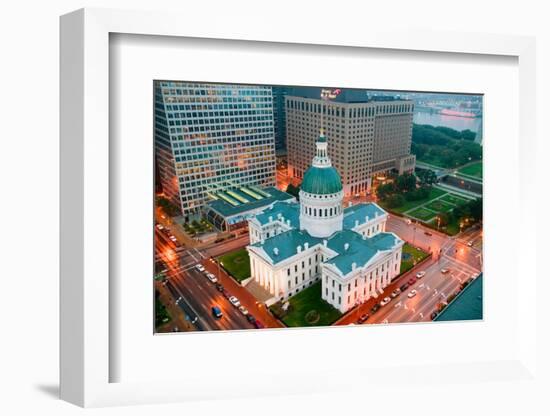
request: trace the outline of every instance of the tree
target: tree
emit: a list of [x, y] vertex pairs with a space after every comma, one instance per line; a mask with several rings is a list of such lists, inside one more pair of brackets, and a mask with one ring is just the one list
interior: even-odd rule
[[436, 221], [438, 226], [441, 227], [447, 226], [451, 220], [451, 216], [447, 213], [445, 212], [441, 212], [437, 214]]
[[389, 183], [387, 184], [382, 184], [377, 187], [376, 192], [378, 198], [382, 200], [384, 200], [389, 196], [395, 193], [395, 187], [393, 183]]
[[482, 221], [483, 219], [483, 206], [482, 197], [477, 199], [469, 202], [469, 206], [471, 213], [472, 218], [473, 216], [474, 221]]
[[431, 186], [422, 186], [422, 187], [404, 194], [406, 200], [411, 201], [417, 201], [419, 200], [428, 198], [431, 190]]
[[156, 200], [157, 206], [161, 207], [161, 208], [168, 216], [173, 217], [174, 217], [180, 214], [180, 212], [179, 208], [166, 198], [160, 196], [156, 198]]
[[400, 194], [396, 194], [388, 197], [387, 197], [385, 201], [388, 208], [397, 208], [401, 206], [405, 203], [405, 198]]
[[470, 141], [474, 141], [476, 137], [476, 133], [468, 129], [464, 130], [462, 130], [460, 134], [461, 139]]
[[447, 168], [455, 168], [472, 160], [481, 160], [482, 154], [482, 148], [479, 144], [474, 142], [476, 134], [469, 130], [459, 131], [445, 127], [437, 127], [426, 125], [421, 125], [413, 124], [412, 141], [411, 149], [412, 153], [416, 155], [418, 160], [421, 160]]
[[400, 175], [397, 177], [395, 183], [396, 183], [396, 187], [399, 191], [403, 192], [410, 191], [414, 190], [416, 187], [416, 178], [414, 175], [406, 173], [407, 174]]
[[437, 176], [435, 172], [430, 169], [417, 169], [417, 173], [416, 174], [420, 181], [421, 185], [431, 185], [437, 182]]
[[287, 187], [286, 192], [291, 195], [295, 197], [297, 199], [299, 199], [299, 196], [300, 186], [294, 186], [293, 184], [289, 184]]

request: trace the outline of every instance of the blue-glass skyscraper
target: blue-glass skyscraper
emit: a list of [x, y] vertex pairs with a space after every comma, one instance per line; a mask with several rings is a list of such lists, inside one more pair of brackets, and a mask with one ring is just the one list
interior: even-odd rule
[[185, 217], [198, 213], [200, 209], [210, 198], [212, 191], [243, 185], [275, 186], [275, 147], [273, 117], [273, 100], [271, 86], [232, 85], [169, 81], [155, 81], [155, 144], [159, 178], [166, 197], [179, 207]]

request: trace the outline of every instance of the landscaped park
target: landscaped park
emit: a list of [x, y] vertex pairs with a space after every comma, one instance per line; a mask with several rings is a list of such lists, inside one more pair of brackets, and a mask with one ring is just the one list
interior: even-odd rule
[[396, 178], [393, 183], [382, 185], [377, 192], [380, 199], [379, 204], [388, 211], [420, 221], [436, 229], [443, 231], [450, 235], [455, 235], [463, 228], [475, 221], [471, 217], [471, 206], [477, 203], [473, 197], [458, 194], [432, 184], [422, 184], [421, 188], [417, 188], [417, 184], [410, 179], [411, 175], [403, 175]]
[[465, 177], [474, 179], [481, 180], [483, 176], [483, 166], [481, 161], [473, 163], [472, 163], [465, 166], [459, 169], [458, 170], [458, 174]]
[[224, 269], [239, 282], [241, 282], [251, 276], [250, 267], [250, 262], [248, 253], [245, 247], [232, 252], [226, 254], [219, 257], [218, 260]]
[[276, 316], [288, 327], [326, 326], [330, 325], [336, 321], [341, 315], [341, 313], [321, 298], [322, 286], [320, 280], [292, 297], [287, 301], [277, 303], [271, 306], [270, 310]]
[[429, 256], [429, 253], [422, 250], [407, 243], [405, 243], [402, 250], [402, 257], [400, 269], [400, 274], [404, 273], [413, 268], [417, 264]]

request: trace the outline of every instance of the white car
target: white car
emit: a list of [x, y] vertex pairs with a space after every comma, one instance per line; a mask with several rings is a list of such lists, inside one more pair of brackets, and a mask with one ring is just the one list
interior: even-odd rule
[[244, 316], [248, 315], [249, 312], [248, 311], [245, 307], [241, 305], [238, 309]]
[[171, 241], [176, 242], [177, 240], [175, 236], [171, 235], [170, 234], [169, 238]]
[[421, 271], [417, 273], [416, 276], [417, 279], [420, 279], [426, 275], [426, 272], [425, 271]]
[[206, 273], [206, 277], [213, 283], [216, 283], [218, 280], [214, 274], [210, 273]]
[[205, 271], [205, 269], [201, 264], [197, 264], [195, 267], [198, 271], [203, 272]]
[[416, 296], [417, 292], [416, 290], [413, 290], [409, 292], [408, 297], [408, 298], [412, 298]]
[[409, 226], [410, 225], [412, 224], [412, 221], [409, 219], [407, 219], [406, 222]]
[[237, 297], [233, 296], [232, 296], [228, 299], [232, 305], [238, 308], [240, 306], [240, 302]]
[[162, 224], [157, 224], [156, 226], [158, 230], [163, 230], [164, 228]]
[[446, 274], [450, 272], [450, 270], [446, 268], [443, 268], [439, 271], [443, 274]]
[[473, 245], [473, 241], [470, 241], [466, 244], [470, 247], [474, 246]]
[[386, 297], [380, 302], [380, 306], [384, 306], [385, 305], [391, 301], [391, 298], [390, 297]]

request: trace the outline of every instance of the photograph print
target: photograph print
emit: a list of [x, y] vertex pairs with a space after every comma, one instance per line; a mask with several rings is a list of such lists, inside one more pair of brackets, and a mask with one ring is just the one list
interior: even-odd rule
[[155, 157], [154, 270], [155, 333], [274, 329], [354, 325], [366, 330], [371, 324], [428, 323], [483, 320], [483, 184], [483, 94], [354, 89], [343, 86], [319, 87], [233, 84], [155, 79], [153, 112]]

